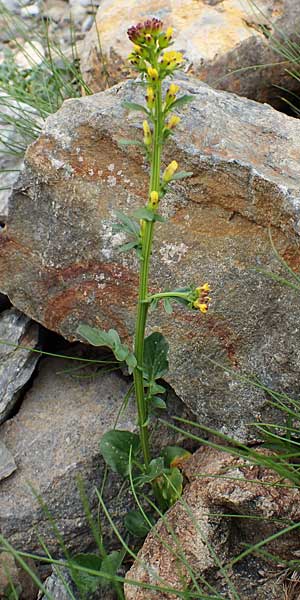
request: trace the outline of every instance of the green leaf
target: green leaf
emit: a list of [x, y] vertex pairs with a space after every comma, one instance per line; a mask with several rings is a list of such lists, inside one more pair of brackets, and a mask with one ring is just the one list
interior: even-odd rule
[[[125, 526], [130, 533], [135, 536], [141, 538], [145, 538], [151, 529], [149, 525], [143, 516], [139, 511], [129, 511], [125, 517]], [[154, 525], [153, 519], [147, 515], [149, 519]]]
[[143, 370], [144, 376], [148, 381], [153, 382], [157, 379], [161, 378], [168, 370], [169, 365], [168, 362], [168, 356], [169, 344], [162, 334], [158, 332], [154, 332], [145, 339], [144, 352], [144, 361]]
[[71, 569], [70, 569], [72, 578], [77, 586], [79, 587], [82, 592], [86, 592], [93, 593], [100, 587], [101, 583], [101, 578], [95, 575], [91, 575], [85, 572], [73, 569], [72, 568], [72, 564], [78, 566], [101, 572], [100, 571], [102, 566], [101, 558], [95, 554], [86, 554], [82, 553], [74, 556], [70, 561]]
[[170, 108], [172, 111], [175, 107], [176, 108], [180, 107], [186, 104], [195, 100], [195, 96], [189, 95], [184, 95], [174, 101], [171, 105]]
[[175, 467], [168, 470], [167, 475], [168, 479], [164, 477], [164, 480], [160, 487], [161, 487], [162, 496], [167, 502], [169, 506], [172, 506], [178, 499], [182, 494], [183, 486], [183, 477], [179, 469]]
[[118, 140], [118, 145], [121, 146], [141, 146], [144, 150], [144, 144], [139, 140], [137, 140], [123, 139], [122, 138]]
[[155, 381], [150, 381], [144, 380], [144, 387], [149, 387], [151, 390], [151, 394], [155, 395], [156, 394], [164, 394], [166, 391], [165, 387], [156, 383]]
[[[101, 572], [105, 573], [111, 576], [115, 576], [122, 563], [123, 557], [123, 552], [113, 551], [103, 559], [101, 568]], [[111, 586], [112, 581], [107, 580], [105, 581], [102, 580], [102, 585]]]
[[164, 217], [163, 217], [159, 214], [152, 211], [145, 207], [143, 208], [137, 209], [133, 214], [136, 218], [145, 220], [151, 222], [155, 221], [164, 222], [166, 221]]
[[107, 332], [90, 326], [85, 324], [80, 324], [77, 329], [77, 333], [91, 344], [98, 347], [104, 346], [110, 348], [114, 354], [115, 358], [120, 362], [127, 362], [130, 374], [137, 364], [135, 356], [129, 349], [127, 345], [122, 344], [119, 336], [116, 330], [111, 329]]
[[171, 302], [169, 298], [167, 297], [163, 299], [163, 303], [164, 309], [167, 314], [172, 314], [173, 310]]
[[122, 230], [137, 237], [139, 237], [140, 229], [140, 227], [136, 220], [125, 214], [120, 211], [114, 211], [116, 216], [121, 223], [114, 223], [113, 225], [113, 229], [118, 231]]
[[165, 401], [161, 398], [157, 396], [152, 396], [150, 399], [149, 403], [151, 412], [152, 411], [159, 410], [165, 410], [167, 406]]
[[123, 101], [122, 104], [123, 107], [133, 111], [143, 112], [149, 116], [150, 116], [150, 114], [146, 107], [137, 103], [135, 103], [128, 101]]
[[110, 347], [108, 334], [104, 331], [90, 326], [82, 323], [81, 322], [77, 329], [77, 333], [91, 344], [98, 347], [103, 346]]
[[181, 447], [175, 446], [168, 446], [163, 449], [162, 453], [163, 459], [164, 457], [165, 466], [173, 468], [182, 463], [182, 461], [190, 457], [191, 453], [185, 449]]
[[172, 177], [171, 181], [180, 180], [185, 178], [190, 177], [193, 175], [193, 172], [182, 171], [178, 171], [180, 172], [175, 173]]
[[120, 253], [129, 251], [136, 248], [137, 246], [137, 242], [128, 242], [123, 244], [118, 247], [118, 252]]
[[138, 435], [125, 430], [116, 430], [109, 431], [104, 434], [100, 442], [100, 451], [106, 463], [110, 466], [113, 471], [118, 473], [124, 477], [128, 475], [129, 471], [129, 465], [130, 449], [132, 458], [137, 454], [140, 449], [140, 440]]
[[159, 458], [152, 459], [146, 471], [143, 475], [137, 477], [135, 481], [137, 486], [141, 486], [145, 484], [150, 483], [159, 477], [165, 472], [164, 461], [162, 457], [157, 457]]

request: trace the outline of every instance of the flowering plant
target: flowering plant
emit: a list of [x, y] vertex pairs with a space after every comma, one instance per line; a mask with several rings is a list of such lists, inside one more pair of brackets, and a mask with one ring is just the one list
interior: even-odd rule
[[[158, 381], [168, 371], [168, 343], [158, 331], [145, 338], [146, 321], [149, 308], [154, 309], [161, 301], [167, 313], [172, 312], [172, 304], [177, 301], [190, 309], [199, 310], [203, 313], [208, 311], [210, 286], [206, 283], [197, 287], [188, 287], [149, 295], [148, 288], [150, 262], [155, 222], [164, 220], [159, 211], [160, 200], [167, 193], [171, 182], [192, 176], [192, 172], [178, 171], [178, 163], [173, 159], [162, 173], [161, 160], [163, 145], [174, 132], [181, 119], [172, 111], [192, 100], [192, 96], [184, 95], [178, 98], [179, 86], [171, 81], [163, 94], [162, 83], [167, 78], [172, 78], [176, 70], [184, 65], [183, 53], [168, 49], [173, 43], [173, 28], [163, 29], [163, 24], [159, 19], [153, 18], [130, 28], [127, 33], [134, 46], [128, 59], [141, 76], [141, 83], [146, 89], [145, 106], [129, 102], [123, 103], [127, 108], [147, 114], [143, 124], [143, 144], [150, 168], [149, 190], [146, 205], [129, 216], [118, 212], [119, 222], [114, 229], [127, 233], [133, 239], [122, 246], [123, 251], [136, 250], [139, 259], [140, 271], [134, 346], [133, 351], [123, 344], [115, 330], [103, 331], [81, 324], [78, 329], [80, 335], [94, 345], [110, 347], [118, 361], [125, 362], [133, 376], [138, 415], [139, 435], [115, 429], [106, 433], [101, 440], [100, 447], [105, 460], [113, 470], [125, 476], [131, 475], [132, 467], [135, 486], [151, 485], [156, 499], [161, 509], [165, 509], [175, 501], [182, 491], [182, 476], [178, 466], [187, 453], [183, 448], [169, 447], [157, 458], [151, 458], [149, 439], [149, 423], [151, 415], [166, 405], [161, 395], [166, 391]], [[129, 140], [122, 143], [135, 143]]]

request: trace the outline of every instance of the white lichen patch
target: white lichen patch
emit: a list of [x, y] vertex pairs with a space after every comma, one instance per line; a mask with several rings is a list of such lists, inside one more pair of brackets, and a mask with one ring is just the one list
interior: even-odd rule
[[174, 261], [179, 262], [182, 258], [188, 252], [188, 248], [186, 244], [182, 243], [178, 244], [167, 243], [163, 243], [163, 244], [159, 251], [163, 262], [168, 265], [172, 264]]
[[112, 175], [111, 175], [107, 177], [107, 184], [111, 187], [115, 187], [117, 183], [116, 177]]
[[112, 225], [113, 225], [111, 221], [103, 221], [102, 224], [102, 230], [101, 234], [102, 248], [101, 250], [102, 254], [106, 260], [110, 260], [113, 256], [116, 249], [126, 241], [126, 236], [123, 232], [114, 233]]

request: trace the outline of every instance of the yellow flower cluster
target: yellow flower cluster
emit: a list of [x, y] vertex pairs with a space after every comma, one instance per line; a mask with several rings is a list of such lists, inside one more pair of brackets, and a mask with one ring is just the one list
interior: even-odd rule
[[161, 63], [166, 69], [170, 70], [174, 70], [183, 64], [184, 61], [182, 53], [177, 51], [167, 51], [163, 54]]
[[211, 290], [210, 285], [206, 283], [200, 287], [196, 288], [196, 293], [198, 294], [198, 298], [193, 302], [193, 307], [200, 310], [200, 312], [205, 313], [207, 312], [211, 299], [208, 295]]

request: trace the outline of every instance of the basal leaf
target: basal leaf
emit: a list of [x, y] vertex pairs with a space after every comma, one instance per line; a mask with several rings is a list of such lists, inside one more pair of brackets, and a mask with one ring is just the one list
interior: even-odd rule
[[[123, 557], [123, 552], [113, 551], [103, 559], [101, 569], [102, 572], [109, 575], [113, 578], [115, 576], [122, 563]], [[112, 582], [108, 580], [102, 580], [102, 585], [110, 587]]]
[[104, 434], [100, 442], [100, 451], [106, 463], [110, 466], [113, 471], [118, 473], [124, 477], [128, 475], [129, 471], [129, 464], [130, 450], [132, 458], [137, 454], [140, 449], [140, 440], [138, 435], [125, 430], [116, 430], [109, 431]]
[[181, 466], [182, 462], [191, 456], [191, 453], [185, 449], [181, 447], [175, 446], [168, 446], [163, 449], [162, 453], [163, 459], [164, 457], [165, 466], [173, 468], [177, 466]]
[[135, 482], [137, 486], [141, 486], [145, 484], [150, 483], [159, 477], [165, 472], [164, 461], [162, 457], [157, 457], [159, 458], [152, 459], [145, 473], [141, 475], [136, 478]]
[[76, 569], [72, 569], [72, 565], [74, 565], [101, 572], [100, 571], [102, 566], [101, 558], [95, 554], [86, 554], [82, 553], [74, 556], [70, 561], [71, 565], [71, 569], [70, 569], [72, 577], [76, 585], [80, 588], [81, 592], [90, 594], [95, 592], [99, 588], [101, 584], [101, 578]]
[[[141, 538], [145, 538], [149, 532], [151, 528], [143, 516], [139, 511], [129, 511], [125, 517], [125, 526], [130, 533], [135, 536]], [[154, 524], [152, 518], [147, 515], [149, 519]]]
[[144, 376], [148, 381], [153, 382], [157, 379], [161, 378], [168, 370], [169, 365], [168, 362], [168, 356], [169, 344], [162, 334], [158, 332], [154, 332], [145, 339], [144, 354], [144, 361], [143, 370]]

